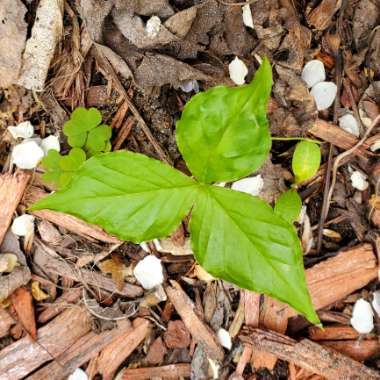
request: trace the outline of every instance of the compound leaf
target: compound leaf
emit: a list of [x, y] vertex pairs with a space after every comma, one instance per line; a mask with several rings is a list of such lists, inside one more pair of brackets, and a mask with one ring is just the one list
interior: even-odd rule
[[301, 209], [302, 205], [302, 201], [299, 195], [296, 190], [292, 189], [281, 194], [277, 200], [275, 204], [274, 211], [277, 215], [281, 217], [290, 223], [294, 222], [298, 219]]
[[260, 167], [267, 157], [271, 146], [271, 140], [268, 130], [267, 107], [272, 85], [272, 73], [269, 61], [264, 59], [252, 82], [248, 85], [231, 88], [223, 86], [215, 87], [205, 92], [195, 95], [186, 105], [177, 126], [176, 138], [179, 149], [193, 175], [201, 182], [210, 183], [220, 181], [232, 181], [248, 175]]
[[161, 162], [140, 154], [124, 151], [118, 151], [94, 156], [84, 163], [65, 189], [52, 194], [33, 205], [31, 209], [36, 210], [45, 208], [60, 211], [74, 215], [88, 222], [102, 226], [106, 231], [122, 239], [135, 242], [139, 242], [165, 236], [174, 230], [189, 211], [196, 196], [198, 187], [194, 181], [177, 170]]
[[319, 145], [315, 143], [308, 141], [302, 141], [297, 144], [293, 155], [292, 162], [292, 170], [295, 175], [296, 179], [296, 183], [300, 183], [313, 177], [317, 172], [320, 166], [321, 158], [321, 153]]
[[274, 213], [270, 206], [258, 198], [239, 192], [214, 186], [204, 186], [194, 206], [190, 226], [193, 251], [199, 263], [208, 272], [214, 276], [235, 284], [240, 287], [269, 295], [290, 305], [299, 312], [306, 316], [311, 323], [319, 323], [318, 317], [313, 308], [304, 277], [303, 259], [299, 241], [293, 226]]
[[111, 128], [107, 125], [103, 124], [89, 132], [85, 146], [85, 149], [89, 156], [95, 155], [101, 152], [105, 152], [109, 151], [111, 147], [109, 141], [111, 137], [112, 133]]

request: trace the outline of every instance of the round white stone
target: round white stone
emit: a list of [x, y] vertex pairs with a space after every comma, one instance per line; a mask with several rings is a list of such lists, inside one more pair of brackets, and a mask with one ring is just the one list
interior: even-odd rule
[[60, 152], [60, 144], [59, 139], [57, 136], [51, 135], [47, 137], [43, 139], [42, 138], [41, 146], [46, 156], [49, 150], [55, 150], [59, 152]]
[[162, 267], [161, 262], [158, 258], [153, 255], [148, 255], [137, 264], [133, 271], [134, 275], [140, 284], [146, 289], [151, 289], [158, 285], [162, 284], [164, 279], [163, 275], [163, 271]]
[[264, 185], [264, 181], [261, 175], [256, 176], [242, 179], [233, 183], [231, 187], [233, 189], [237, 191], [244, 192], [252, 195], [255, 196], [259, 195]]
[[355, 330], [361, 334], [365, 334], [369, 333], [373, 330], [374, 326], [373, 317], [373, 311], [369, 303], [363, 299], [356, 300], [353, 310], [352, 317], [350, 321], [352, 326]]
[[34, 216], [28, 214], [24, 214], [14, 219], [11, 227], [11, 231], [16, 235], [21, 236], [30, 236], [34, 231], [34, 220], [35, 220]]
[[314, 85], [310, 93], [314, 97], [316, 104], [318, 110], [323, 110], [329, 108], [333, 103], [337, 94], [337, 86], [332, 82], [321, 82]]
[[244, 62], [237, 57], [234, 58], [229, 65], [229, 71], [230, 77], [233, 82], [238, 85], [241, 85], [245, 83], [245, 78], [248, 73], [248, 69]]
[[220, 344], [227, 349], [230, 350], [232, 346], [232, 343], [230, 335], [228, 331], [222, 328], [220, 328], [217, 332], [217, 337], [219, 341]]
[[338, 119], [340, 128], [358, 137], [360, 136], [359, 126], [355, 118], [352, 114], [348, 113]]
[[40, 146], [34, 141], [29, 141], [16, 145], [13, 149], [11, 158], [13, 163], [18, 167], [22, 169], [32, 169], [36, 167], [40, 161], [44, 156], [44, 152]]
[[8, 130], [15, 139], [20, 138], [29, 138], [33, 136], [34, 132], [34, 128], [30, 121], [25, 121], [15, 126], [10, 126], [7, 128]]
[[317, 84], [318, 83], [325, 81], [326, 77], [324, 65], [320, 60], [310, 60], [304, 67], [301, 74], [301, 78], [305, 81], [308, 87], [310, 88]]

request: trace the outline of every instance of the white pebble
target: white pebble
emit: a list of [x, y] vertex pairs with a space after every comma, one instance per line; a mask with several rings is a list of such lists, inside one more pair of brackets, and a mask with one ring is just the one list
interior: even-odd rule
[[247, 4], [242, 7], [242, 16], [244, 25], [253, 29], [254, 28], [252, 14], [250, 6], [250, 4]]
[[373, 298], [372, 305], [374, 309], [380, 318], [380, 291], [375, 291], [373, 294]]
[[25, 121], [20, 123], [16, 126], [10, 126], [7, 128], [10, 133], [15, 139], [20, 138], [29, 138], [33, 136], [34, 132], [34, 128], [30, 121]]
[[241, 85], [245, 83], [245, 78], [248, 73], [248, 71], [247, 67], [244, 62], [237, 57], [235, 57], [235, 58], [229, 65], [229, 71], [230, 77], [233, 82], [238, 85]]
[[252, 195], [255, 196], [259, 195], [259, 194], [263, 188], [264, 184], [264, 181], [261, 175], [256, 176], [242, 179], [233, 183], [231, 187], [233, 189], [237, 191], [244, 192]]
[[35, 220], [34, 216], [28, 214], [24, 214], [14, 219], [11, 227], [11, 231], [16, 235], [21, 236], [29, 236], [33, 234], [34, 230], [34, 220]]
[[301, 78], [305, 81], [308, 87], [310, 88], [317, 84], [318, 83], [325, 81], [326, 76], [325, 72], [324, 63], [319, 60], [310, 60], [304, 67], [301, 74]]
[[337, 94], [337, 86], [332, 82], [321, 82], [314, 85], [310, 93], [314, 97], [316, 104], [318, 110], [323, 110], [329, 108], [333, 103]]
[[40, 146], [34, 141], [29, 141], [16, 145], [13, 149], [11, 158], [13, 163], [18, 167], [22, 169], [32, 169], [36, 167], [40, 161], [44, 156], [44, 152]]
[[182, 82], [179, 87], [183, 92], [188, 93], [192, 92], [193, 91], [197, 93], [199, 92], [199, 85], [197, 81], [198, 80], [189, 80]]
[[222, 328], [220, 328], [217, 332], [217, 337], [219, 341], [220, 344], [224, 347], [229, 350], [232, 348], [232, 343], [230, 335], [228, 331]]
[[352, 184], [353, 187], [361, 191], [363, 191], [367, 189], [369, 185], [369, 184], [367, 181], [367, 176], [361, 172], [356, 170], [356, 171], [353, 172], [350, 177]]
[[147, 22], [145, 27], [147, 35], [151, 38], [155, 38], [158, 34], [160, 30], [161, 25], [161, 21], [159, 17], [155, 16], [152, 16]]
[[357, 137], [359, 137], [360, 133], [358, 124], [355, 117], [352, 114], [348, 113], [339, 118], [339, 126], [344, 130], [356, 136]]
[[87, 376], [86, 372], [79, 368], [77, 368], [68, 378], [67, 380], [88, 380], [88, 376]]
[[163, 275], [163, 271], [162, 267], [161, 262], [158, 258], [153, 255], [149, 255], [140, 261], [136, 266], [133, 271], [134, 275], [140, 284], [146, 289], [151, 289], [158, 285], [162, 284], [164, 279]]
[[369, 303], [363, 299], [358, 299], [355, 304], [352, 313], [352, 317], [350, 321], [352, 326], [355, 330], [361, 334], [366, 334], [371, 332], [374, 327], [373, 316], [373, 311]]
[[46, 156], [50, 149], [51, 150], [55, 150], [59, 152], [60, 152], [60, 144], [59, 139], [57, 136], [51, 135], [47, 137], [43, 139], [42, 138], [41, 146]]

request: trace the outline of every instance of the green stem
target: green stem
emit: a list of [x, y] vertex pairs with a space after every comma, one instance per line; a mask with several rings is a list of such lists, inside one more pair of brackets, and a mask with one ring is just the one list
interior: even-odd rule
[[306, 141], [318, 144], [319, 144], [323, 143], [320, 141], [308, 138], [296, 137], [271, 137], [272, 140], [279, 141]]

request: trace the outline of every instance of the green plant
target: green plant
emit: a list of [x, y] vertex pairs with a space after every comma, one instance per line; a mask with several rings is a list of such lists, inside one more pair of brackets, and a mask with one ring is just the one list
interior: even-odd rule
[[[303, 259], [299, 240], [292, 222], [296, 216], [293, 205], [290, 212], [286, 210], [289, 202], [283, 199], [278, 201], [275, 211], [258, 197], [213, 185], [214, 182], [236, 180], [257, 170], [268, 156], [271, 144], [266, 111], [272, 85], [272, 76], [270, 63], [266, 58], [250, 84], [235, 88], [217, 87], [196, 95], [187, 104], [177, 125], [177, 144], [194, 178], [190, 178], [179, 171], [161, 162], [136, 153], [121, 151], [96, 155], [83, 163], [62, 190], [52, 194], [33, 205], [32, 210], [48, 208], [75, 215], [91, 223], [100, 225], [107, 231], [122, 239], [137, 243], [169, 235], [191, 210], [190, 230], [193, 250], [198, 262], [211, 274], [244, 288], [267, 294], [291, 305], [313, 323], [319, 323], [318, 317], [313, 308], [304, 277]], [[285, 197], [295, 198], [295, 191]], [[77, 135], [74, 130], [70, 131], [70, 136]]]
[[309, 141], [300, 141], [296, 146], [293, 156], [292, 163], [292, 168], [296, 179], [296, 183], [302, 182], [314, 176], [317, 172], [320, 166], [321, 157], [321, 153], [320, 148], [316, 143]]

